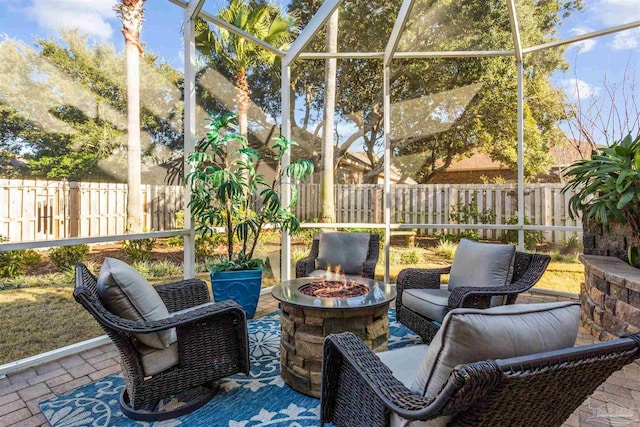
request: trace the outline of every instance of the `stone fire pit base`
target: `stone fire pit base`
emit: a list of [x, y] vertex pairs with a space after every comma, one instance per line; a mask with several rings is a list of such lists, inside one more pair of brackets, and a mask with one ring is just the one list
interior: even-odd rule
[[324, 338], [330, 334], [345, 332], [352, 332], [365, 342], [374, 352], [387, 350], [389, 336], [388, 303], [382, 306], [370, 308], [326, 309], [302, 308], [281, 302], [281, 326], [282, 332], [280, 349], [281, 355], [281, 375], [284, 381], [296, 391], [316, 397], [320, 397], [320, 392], [323, 346]]
[[634, 268], [617, 258], [591, 255], [583, 255], [579, 258], [585, 267], [585, 280], [581, 288], [582, 318], [584, 326], [595, 337], [602, 341], [616, 338], [626, 334], [640, 333], [640, 269]]

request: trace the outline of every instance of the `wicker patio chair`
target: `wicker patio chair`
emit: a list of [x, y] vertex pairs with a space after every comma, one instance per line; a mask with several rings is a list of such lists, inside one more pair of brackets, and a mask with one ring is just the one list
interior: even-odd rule
[[[137, 420], [154, 421], [177, 417], [191, 412], [208, 402], [217, 393], [219, 380], [237, 373], [250, 373], [247, 327], [244, 310], [231, 300], [211, 304], [208, 288], [204, 282], [196, 279], [177, 282], [154, 287], [170, 313], [181, 312], [163, 320], [151, 321], [133, 321], [116, 316], [106, 309], [97, 294], [97, 279], [83, 264], [77, 263], [76, 268], [76, 283], [73, 296], [86, 310], [90, 312], [110, 338], [119, 352], [122, 370], [126, 385], [120, 397], [121, 409], [126, 416]], [[176, 328], [178, 351], [178, 364], [151, 376], [145, 375], [138, 344], [132, 334], [144, 334]], [[160, 400], [184, 391], [197, 389], [201, 390], [196, 393], [196, 398], [174, 410], [160, 412], [151, 410]]]
[[[537, 283], [544, 273], [550, 261], [550, 257], [546, 255], [519, 252], [515, 252], [513, 275], [510, 285], [491, 287], [459, 286], [449, 292], [442, 290], [443, 295], [448, 296], [446, 311], [461, 307], [478, 308], [487, 308], [491, 306], [493, 297], [504, 297], [504, 304], [514, 304], [519, 293], [527, 291]], [[399, 273], [397, 281], [397, 297], [396, 302], [397, 320], [418, 334], [426, 344], [430, 342], [440, 327], [441, 319], [431, 319], [407, 307], [403, 302], [403, 293], [410, 289], [440, 289], [441, 276], [450, 273], [451, 267], [437, 269], [404, 269]]]
[[[408, 420], [432, 420], [445, 415], [452, 418], [436, 420], [434, 425], [461, 426], [560, 426], [611, 374], [640, 357], [640, 334], [603, 343], [501, 360], [490, 360], [457, 366], [438, 394], [433, 396], [417, 394], [402, 384], [371, 350], [351, 332], [328, 336], [325, 342], [321, 396], [321, 425], [331, 422], [337, 427], [350, 426], [379, 426], [398, 425], [396, 416]], [[390, 423], [393, 415], [395, 422]]]
[[[316, 263], [320, 250], [320, 235], [315, 235], [313, 239], [311, 250], [308, 256], [300, 260], [296, 264], [296, 278], [304, 277], [308, 277], [317, 270]], [[367, 256], [365, 262], [363, 263], [361, 272], [359, 275], [366, 278], [374, 279], [376, 266], [379, 256], [379, 236], [375, 234], [371, 234], [369, 239]]]

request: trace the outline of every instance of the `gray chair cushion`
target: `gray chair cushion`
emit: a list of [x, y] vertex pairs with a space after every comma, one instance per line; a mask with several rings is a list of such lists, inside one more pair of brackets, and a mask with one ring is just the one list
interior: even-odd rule
[[390, 418], [390, 427], [446, 427], [452, 417], [450, 416], [444, 416], [433, 419], [426, 421], [410, 421], [405, 419], [401, 417], [397, 414], [392, 412]]
[[445, 289], [407, 289], [402, 294], [402, 304], [411, 310], [421, 315], [437, 322], [441, 323], [448, 311], [448, 299], [450, 295], [449, 291]]
[[136, 350], [138, 351], [145, 376], [152, 376], [162, 372], [171, 367], [177, 365], [179, 361], [178, 348], [178, 343], [176, 342], [166, 348], [160, 349], [148, 346], [142, 343], [136, 343]]
[[[160, 349], [148, 346], [137, 341], [136, 348], [139, 353], [145, 376], [151, 376], [159, 373], [175, 365], [179, 362], [178, 344], [176, 341], [168, 347]], [[194, 306], [171, 313], [170, 316], [173, 316], [185, 313], [214, 304], [212, 302]]]
[[[149, 321], [166, 319], [169, 315], [167, 308], [157, 292], [149, 282], [138, 272], [127, 264], [119, 260], [111, 258], [105, 258], [97, 282], [97, 289], [99, 297], [106, 308], [114, 314], [125, 319]], [[136, 338], [146, 345], [154, 348], [163, 349], [176, 342], [176, 333], [174, 328], [166, 331], [147, 334], [137, 334]]]
[[412, 382], [415, 380], [415, 376], [427, 351], [428, 345], [423, 344], [421, 345], [415, 345], [377, 353], [377, 355], [386, 366], [390, 368], [395, 378], [401, 381], [407, 388], [411, 387]]
[[576, 302], [515, 305], [509, 305], [486, 309], [461, 308], [450, 311], [444, 319], [442, 326], [432, 341], [411, 388], [414, 392], [434, 396], [438, 394], [455, 366], [479, 361], [510, 358], [573, 347], [577, 336], [581, 313], [580, 304]]
[[364, 264], [367, 258], [370, 238], [370, 234], [362, 232], [326, 232], [322, 231], [320, 235], [319, 242], [319, 251], [316, 264], [316, 269], [326, 269], [328, 263], [332, 266], [340, 265], [344, 274], [358, 275], [362, 274]]
[[513, 274], [513, 266], [515, 255], [515, 245], [482, 243], [462, 238], [456, 251], [451, 268], [448, 289], [451, 290], [459, 286], [494, 287], [510, 284]]

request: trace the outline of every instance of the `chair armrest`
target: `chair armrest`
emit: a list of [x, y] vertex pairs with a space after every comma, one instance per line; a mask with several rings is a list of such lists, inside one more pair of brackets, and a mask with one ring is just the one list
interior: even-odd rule
[[350, 425], [387, 426], [389, 421], [389, 410], [409, 419], [429, 419], [440, 415], [437, 407], [430, 406], [434, 399], [416, 394], [404, 386], [368, 347], [351, 332], [328, 336], [324, 343], [323, 371], [321, 394], [321, 425], [331, 421], [335, 426]]
[[165, 304], [170, 313], [178, 311], [198, 305], [204, 304], [211, 301], [207, 284], [199, 279], [189, 279], [176, 282], [160, 285], [154, 287]]
[[407, 289], [440, 289], [441, 275], [450, 273], [450, 267], [447, 267], [439, 269], [419, 269], [411, 268], [402, 270], [399, 274], [397, 280], [396, 289], [397, 293], [396, 304], [397, 307], [402, 307], [403, 303], [402, 302], [403, 291]]
[[491, 296], [514, 295], [527, 291], [537, 283], [545, 272], [550, 260], [549, 255], [532, 254], [530, 262], [524, 274], [516, 281], [504, 286], [494, 287], [458, 287], [453, 289], [449, 298], [448, 304], [450, 309], [464, 307], [469, 307], [488, 308]]
[[185, 313], [175, 314], [161, 320], [146, 321], [140, 320], [132, 320], [124, 319], [115, 315], [103, 308], [98, 308], [95, 313], [102, 321], [115, 330], [129, 334], [142, 334], [162, 331], [187, 325], [191, 327], [193, 323], [202, 323], [211, 320], [215, 321], [222, 316], [228, 316], [232, 317], [238, 321], [243, 320], [246, 324], [246, 316], [244, 310], [234, 301], [230, 300], [226, 300], [221, 302], [212, 304], [189, 311]]
[[315, 257], [310, 255], [296, 262], [296, 278], [302, 277], [306, 277], [314, 271], [315, 267]]
[[367, 259], [364, 264], [363, 267], [362, 276], [366, 278], [373, 279], [375, 278], [375, 271], [377, 263], [377, 258], [375, 259]]
[[441, 275], [450, 273], [450, 267], [447, 267], [439, 269], [415, 269], [411, 268], [402, 270], [398, 275], [397, 284], [398, 292], [407, 289], [436, 289], [440, 288]]
[[462, 286], [454, 288], [449, 296], [448, 303], [449, 309], [459, 308], [463, 307], [468, 308], [489, 308], [491, 297], [515, 294], [520, 292], [512, 289], [510, 285], [505, 286], [493, 287], [474, 287], [470, 286], [466, 287]]

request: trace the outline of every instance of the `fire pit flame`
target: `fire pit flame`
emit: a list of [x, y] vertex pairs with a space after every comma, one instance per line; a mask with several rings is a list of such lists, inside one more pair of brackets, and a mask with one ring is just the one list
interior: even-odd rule
[[364, 295], [368, 293], [368, 287], [358, 283], [354, 280], [348, 280], [346, 276], [342, 273], [341, 266], [337, 265], [333, 269], [328, 264], [327, 270], [324, 276], [317, 278], [311, 282], [300, 287], [298, 291], [305, 295], [322, 298], [350, 298]]

